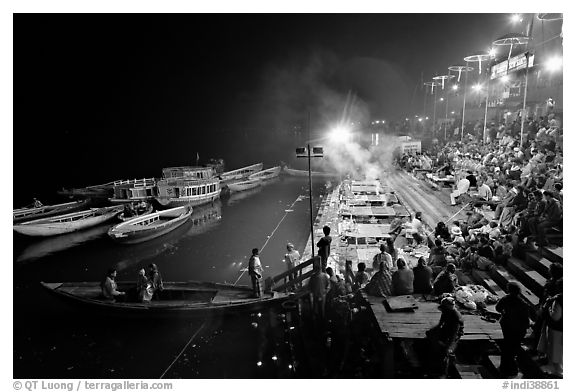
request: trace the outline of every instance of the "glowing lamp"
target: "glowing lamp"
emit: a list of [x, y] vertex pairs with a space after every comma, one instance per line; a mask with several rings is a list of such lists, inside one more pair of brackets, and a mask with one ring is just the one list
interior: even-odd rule
[[479, 91], [483, 88], [482, 87], [480, 84], [477, 84], [473, 86], [473, 89], [478, 92]]
[[513, 14], [511, 17], [512, 24], [513, 23], [517, 23], [522, 22], [523, 19], [522, 18], [520, 14]]
[[563, 61], [562, 57], [552, 57], [554, 58], [551, 58], [545, 63], [545, 67], [547, 70], [552, 72], [557, 71], [561, 69], [563, 65]]
[[503, 83], [507, 83], [509, 81], [509, 77], [506, 75], [505, 75], [501, 77], [501, 82]]
[[457, 86], [456, 84], [452, 86], [453, 91], [454, 90], [458, 90], [458, 84]]
[[348, 141], [350, 136], [350, 132], [346, 128], [342, 127], [338, 127], [334, 129], [333, 129], [330, 135], [330, 137], [334, 142], [343, 143], [344, 143]]

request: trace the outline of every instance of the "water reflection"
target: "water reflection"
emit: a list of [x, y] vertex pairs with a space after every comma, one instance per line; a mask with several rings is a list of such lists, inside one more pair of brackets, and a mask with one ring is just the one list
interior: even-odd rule
[[180, 244], [184, 239], [204, 233], [210, 230], [218, 225], [222, 217], [221, 202], [218, 200], [211, 204], [194, 207], [193, 213], [188, 221], [180, 227], [160, 237], [139, 244], [129, 245], [118, 244], [118, 249], [116, 253], [120, 260], [113, 266], [120, 272], [125, 269], [156, 257], [165, 253], [173, 253], [177, 251]]
[[17, 262], [30, 262], [71, 248], [85, 243], [92, 240], [105, 236], [108, 230], [112, 226], [109, 224], [101, 225], [85, 230], [57, 236], [43, 239], [41, 240], [36, 240], [24, 248], [16, 259]]

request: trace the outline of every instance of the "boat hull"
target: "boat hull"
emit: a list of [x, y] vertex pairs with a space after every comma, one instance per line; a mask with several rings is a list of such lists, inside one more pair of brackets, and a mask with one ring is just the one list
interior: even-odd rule
[[[193, 210], [191, 207], [177, 207], [171, 209], [137, 217], [113, 227], [107, 233], [114, 241], [125, 244], [134, 244], [148, 241], [166, 234], [174, 230], [186, 222], [192, 214]], [[137, 226], [137, 223], [143, 220], [156, 217], [156, 216], [173, 217], [172, 219], [160, 224], [154, 225], [149, 225]]]
[[248, 179], [256, 179], [258, 178], [264, 181], [269, 180], [275, 178], [279, 176], [281, 169], [280, 165], [272, 168], [266, 169], [248, 176]]
[[186, 197], [173, 198], [165, 197], [156, 197], [156, 201], [164, 208], [171, 208], [184, 206], [188, 206], [188, 205], [193, 207], [198, 206], [205, 204], [212, 203], [217, 200], [220, 196], [220, 188], [217, 193], [208, 194], [206, 195]]
[[[102, 224], [115, 218], [120, 213], [120, 209], [116, 207], [106, 208], [102, 213], [74, 221], [60, 222], [49, 222], [50, 218], [46, 218], [22, 223], [13, 226], [14, 231], [24, 235], [38, 237], [46, 237], [64, 234], [87, 229]], [[93, 213], [98, 213], [99, 209], [93, 209]], [[75, 215], [76, 213], [63, 215], [64, 216], [71, 215]], [[52, 217], [52, 219], [56, 219], [62, 216]]]
[[87, 207], [89, 204], [89, 200], [84, 200], [80, 201], [72, 202], [49, 206], [45, 206], [38, 208], [24, 208], [13, 211], [13, 223], [15, 224], [43, 218], [55, 216], [66, 213], [79, 211]]
[[126, 293], [125, 299], [116, 301], [107, 300], [101, 296], [100, 284], [96, 282], [60, 283], [42, 283], [43, 287], [61, 298], [86, 309], [103, 311], [108, 315], [121, 316], [168, 317], [172, 316], [183, 317], [202, 317], [209, 313], [236, 313], [246, 311], [252, 311], [278, 305], [290, 298], [290, 294], [274, 292], [265, 294], [262, 298], [253, 298], [252, 289], [246, 286], [236, 286], [229, 284], [224, 284], [200, 282], [163, 282], [164, 290], [159, 294], [158, 298], [148, 302], [137, 302], [134, 282], [117, 282], [118, 290]]
[[231, 192], [238, 192], [245, 191], [251, 189], [256, 188], [262, 185], [262, 180], [260, 179], [252, 179], [254, 180], [243, 181], [235, 183], [232, 183], [228, 184], [228, 188], [229, 188]]
[[[307, 170], [303, 170], [293, 169], [285, 167], [282, 171], [288, 175], [302, 177], [306, 177], [310, 174]], [[335, 173], [321, 172], [312, 171], [311, 174], [314, 177], [331, 178], [335, 178], [339, 177], [339, 174]]]

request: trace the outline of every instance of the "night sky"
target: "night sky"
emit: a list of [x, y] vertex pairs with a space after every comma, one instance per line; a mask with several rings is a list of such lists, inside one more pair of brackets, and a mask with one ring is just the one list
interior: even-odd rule
[[[446, 73], [448, 65], [463, 63], [462, 56], [486, 51], [493, 39], [510, 31], [508, 14], [403, 14], [277, 15], [258, 14], [102, 15], [20, 15], [14, 15], [14, 204], [27, 203], [34, 195], [45, 196], [63, 187], [92, 185], [117, 179], [160, 176], [162, 167], [194, 164], [198, 151], [201, 164], [211, 157], [224, 157], [228, 169], [261, 161], [270, 166], [293, 155], [293, 127], [305, 124], [310, 111], [313, 132], [320, 132], [339, 118], [349, 93], [355, 98], [359, 119], [399, 119], [422, 108], [421, 74], [427, 82], [433, 75]], [[35, 182], [19, 175], [23, 171], [36, 177]]]

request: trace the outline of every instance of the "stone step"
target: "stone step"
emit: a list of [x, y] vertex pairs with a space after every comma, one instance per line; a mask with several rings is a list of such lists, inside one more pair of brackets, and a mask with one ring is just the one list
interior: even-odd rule
[[519, 285], [521, 290], [521, 296], [530, 306], [535, 307], [539, 304], [539, 297], [530, 290], [520, 282], [504, 268], [500, 266], [496, 266], [490, 270], [489, 273], [492, 278], [503, 290], [507, 287], [507, 283], [512, 281], [516, 281]]
[[542, 250], [542, 256], [546, 258], [552, 262], [558, 262], [562, 264], [563, 262], [563, 248], [561, 247], [554, 248], [544, 247]]
[[507, 293], [491, 278], [487, 272], [475, 269], [471, 272], [473, 277], [478, 284], [482, 285], [494, 294], [498, 295], [501, 299]]
[[483, 373], [481, 365], [471, 365], [455, 364], [455, 368], [458, 374], [460, 379], [482, 379], [484, 378], [482, 374]]
[[546, 282], [546, 278], [531, 268], [523, 261], [514, 257], [511, 257], [506, 264], [508, 269], [518, 280], [539, 297], [543, 295], [544, 286]]
[[492, 371], [498, 377], [496, 378], [500, 378], [500, 369], [499, 371], [501, 360], [501, 356], [499, 355], [488, 355], [487, 358], [488, 369]]
[[546, 278], [549, 278], [549, 268], [552, 262], [546, 258], [542, 256], [538, 255], [538, 252], [525, 252], [524, 258], [527, 264], [533, 269], [539, 273]]

